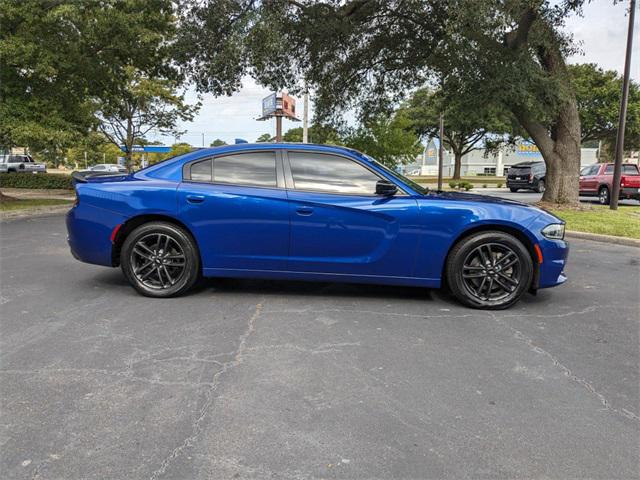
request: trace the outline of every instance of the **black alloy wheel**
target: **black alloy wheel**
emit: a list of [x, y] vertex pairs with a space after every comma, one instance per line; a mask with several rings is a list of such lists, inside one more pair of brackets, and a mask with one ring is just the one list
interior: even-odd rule
[[609, 196], [609, 191], [608, 187], [604, 186], [600, 188], [598, 196], [598, 200], [601, 205], [608, 205], [610, 201]]
[[502, 309], [514, 304], [528, 289], [531, 283], [533, 272], [533, 260], [526, 247], [515, 237], [503, 232], [480, 232], [464, 239], [455, 246], [450, 253], [447, 262], [447, 282], [455, 296], [466, 305], [477, 308]]
[[181, 228], [173, 224], [162, 222], [152, 222], [138, 227], [127, 236], [121, 252], [121, 259], [122, 269], [125, 275], [134, 288], [144, 295], [154, 297], [166, 297], [175, 296], [185, 292], [194, 284], [199, 275], [199, 256], [194, 242], [189, 234]]

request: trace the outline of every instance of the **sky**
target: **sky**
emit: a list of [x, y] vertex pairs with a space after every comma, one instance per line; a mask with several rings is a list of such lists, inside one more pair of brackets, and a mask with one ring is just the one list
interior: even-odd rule
[[[178, 126], [187, 133], [177, 139], [158, 136], [150, 136], [150, 140], [159, 140], [169, 145], [176, 141], [187, 142], [194, 146], [208, 146], [213, 140], [218, 138], [233, 144], [237, 137], [253, 142], [263, 133], [275, 134], [275, 120], [256, 122], [261, 112], [261, 100], [272, 92], [256, 83], [250, 78], [244, 78], [242, 90], [229, 97], [215, 97], [206, 94], [201, 100], [202, 106], [194, 121]], [[628, 22], [628, 0], [614, 5], [612, 0], [595, 0], [584, 7], [583, 16], [573, 16], [566, 21], [566, 30], [572, 34], [582, 52], [569, 58], [569, 63], [595, 63], [607, 70], [623, 72]], [[636, 81], [640, 81], [640, 12], [636, 11], [633, 57], [631, 68], [631, 76]], [[300, 126], [301, 123], [283, 120], [283, 131]], [[198, 101], [194, 91], [190, 90], [187, 94], [187, 99], [192, 102]], [[297, 98], [296, 111], [302, 114], [302, 98]], [[313, 102], [310, 101], [310, 119], [313, 114]], [[640, 10], [640, 4], [636, 7]]]

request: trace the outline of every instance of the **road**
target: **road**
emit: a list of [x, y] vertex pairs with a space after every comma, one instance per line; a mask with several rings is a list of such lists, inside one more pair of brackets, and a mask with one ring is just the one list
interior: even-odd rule
[[527, 296], [512, 310], [497, 312], [476, 311], [460, 307], [445, 293], [420, 289], [288, 282], [211, 281], [188, 296], [163, 301], [139, 297], [125, 282], [119, 270], [80, 264], [67, 251], [63, 216], [0, 223], [1, 285], [0, 388], [1, 407], [0, 476], [4, 479], [76, 479], [391, 478], [637, 478], [640, 439], [639, 360], [639, 249], [573, 240], [566, 285]]

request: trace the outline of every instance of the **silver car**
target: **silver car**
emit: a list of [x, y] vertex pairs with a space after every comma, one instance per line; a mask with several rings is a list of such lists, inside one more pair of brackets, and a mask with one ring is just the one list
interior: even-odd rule
[[124, 166], [116, 164], [97, 164], [90, 167], [84, 172], [98, 172], [119, 173], [127, 173], [127, 169]]
[[0, 173], [46, 173], [46, 165], [43, 163], [36, 163], [30, 155], [22, 154], [18, 154], [16, 155], [13, 154], [9, 155], [4, 155], [0, 156]]

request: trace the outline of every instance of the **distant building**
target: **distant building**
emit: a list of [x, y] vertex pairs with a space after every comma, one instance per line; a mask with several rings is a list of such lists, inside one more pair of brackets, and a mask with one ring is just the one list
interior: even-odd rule
[[[512, 147], [503, 147], [496, 153], [488, 153], [483, 149], [472, 151], [462, 157], [461, 176], [491, 175], [504, 176], [511, 165], [525, 161], [543, 161], [542, 155], [534, 144], [524, 142]], [[403, 172], [412, 175], [437, 175], [438, 165], [438, 148], [433, 140], [428, 143], [421, 156], [417, 158], [415, 163], [404, 165]], [[581, 166], [597, 163], [597, 148], [581, 148]], [[445, 150], [443, 168], [443, 176], [452, 176], [454, 169], [454, 154]]]

